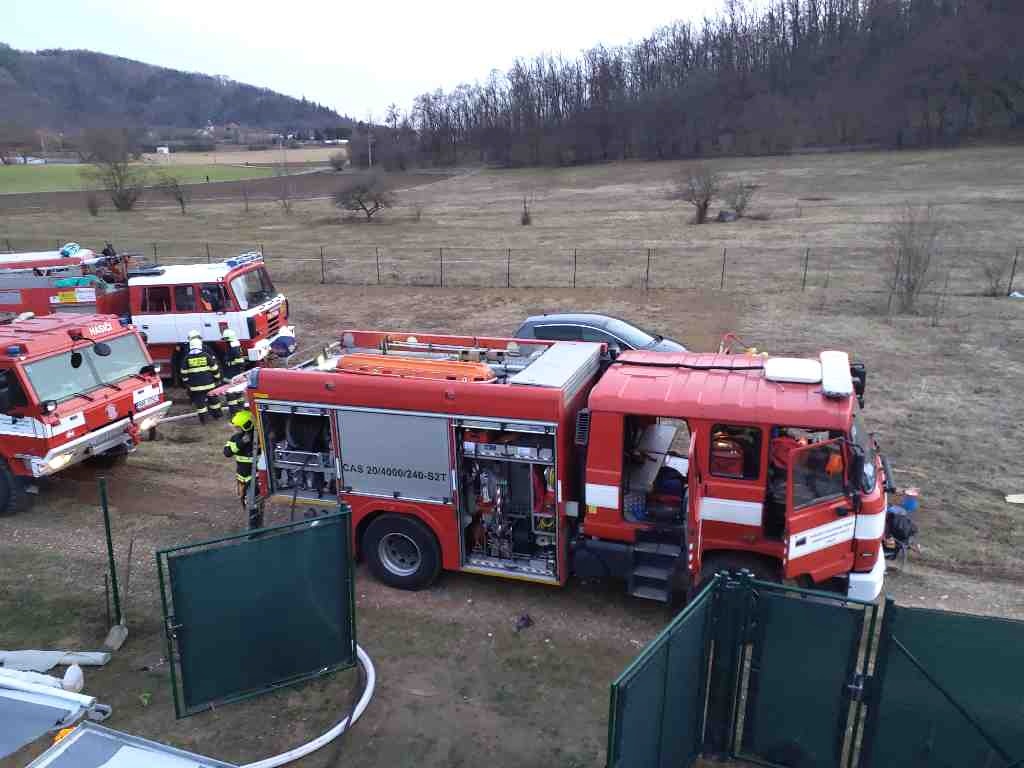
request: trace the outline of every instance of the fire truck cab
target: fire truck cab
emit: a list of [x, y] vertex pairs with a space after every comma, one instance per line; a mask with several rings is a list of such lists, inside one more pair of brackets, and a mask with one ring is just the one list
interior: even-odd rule
[[873, 441], [854, 415], [853, 399], [862, 395], [866, 374], [842, 353], [826, 352], [819, 360], [683, 353], [627, 352], [610, 363], [604, 344], [378, 332], [346, 331], [339, 343], [298, 369], [266, 369], [250, 372], [249, 393], [263, 452], [257, 462], [260, 498], [307, 510], [343, 499], [352, 506], [357, 544], [377, 578], [394, 586], [419, 589], [431, 583], [442, 568], [559, 585], [570, 576], [625, 579], [632, 595], [664, 601], [699, 584], [711, 569], [746, 567], [763, 577], [824, 583], [837, 580], [852, 598], [875, 599], [881, 590], [885, 563], [879, 552], [886, 519], [882, 464]]
[[32, 500], [35, 479], [48, 476], [84, 460], [112, 461], [135, 449], [144, 433], [154, 429], [171, 404], [164, 396], [158, 368], [154, 365], [137, 330], [123, 326], [115, 315], [56, 314], [22, 318], [0, 326], [0, 513], [15, 512]]
[[215, 263], [157, 266], [134, 268], [131, 254], [99, 255], [87, 249], [73, 249], [71, 243], [61, 251], [13, 254], [0, 257], [0, 311], [15, 315], [27, 311], [40, 315], [58, 312], [115, 314], [141, 329], [153, 358], [163, 366], [164, 376], [172, 376], [177, 369], [177, 358], [192, 329], [201, 332], [204, 342], [221, 355], [228, 349], [221, 336], [227, 327], [235, 332], [251, 364], [259, 364], [272, 355], [287, 356], [295, 350], [294, 328], [288, 324], [288, 300], [274, 287], [261, 255], [253, 252]]
[[574, 571], [581, 575], [615, 574], [627, 579], [634, 594], [661, 599], [672, 584], [697, 585], [707, 573], [722, 568], [747, 568], [763, 578], [797, 580], [808, 585], [839, 581], [850, 597], [872, 601], [880, 594], [885, 570], [881, 547], [885, 524], [886, 497], [881, 460], [874, 442], [854, 412], [854, 399], [863, 397], [866, 371], [841, 352], [823, 352], [819, 360], [723, 354], [637, 352], [623, 353], [590, 392], [585, 487], [586, 513], [574, 553]]

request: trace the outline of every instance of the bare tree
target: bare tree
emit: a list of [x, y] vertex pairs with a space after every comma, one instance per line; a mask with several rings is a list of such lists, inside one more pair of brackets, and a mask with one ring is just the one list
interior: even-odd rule
[[174, 200], [180, 206], [181, 214], [185, 216], [187, 204], [190, 202], [190, 190], [186, 185], [182, 184], [180, 178], [168, 173], [162, 173], [155, 187], [162, 193]]
[[17, 158], [26, 154], [33, 145], [33, 134], [23, 126], [17, 123], [9, 121], [5, 121], [0, 124], [0, 165], [7, 165], [19, 162]]
[[1007, 285], [1010, 269], [1010, 265], [1004, 256], [996, 255], [982, 256], [980, 264], [980, 271], [984, 281], [984, 295], [991, 297], [1005, 296], [1008, 292]]
[[381, 210], [392, 207], [397, 201], [396, 195], [387, 190], [382, 177], [378, 174], [369, 174], [361, 177], [354, 177], [336, 191], [333, 198], [336, 206], [344, 210], [363, 213], [368, 221]]
[[120, 211], [129, 211], [134, 207], [145, 183], [146, 172], [136, 164], [139, 154], [139, 147], [133, 134], [128, 129], [112, 129], [108, 130], [89, 130], [83, 138], [82, 159], [93, 166], [84, 175], [96, 185], [107, 191], [115, 208]]
[[705, 223], [710, 205], [719, 193], [721, 185], [720, 177], [711, 167], [704, 165], [699, 165], [684, 171], [683, 176], [675, 182], [674, 186], [668, 193], [669, 199], [683, 201], [693, 205], [696, 211], [695, 224]]
[[737, 217], [742, 218], [746, 211], [757, 190], [757, 186], [742, 179], [740, 179], [727, 186], [723, 194], [726, 204], [735, 212]]
[[332, 168], [336, 171], [342, 171], [347, 165], [349, 161], [348, 153], [344, 151], [340, 150], [331, 154], [329, 158], [329, 162]]
[[891, 225], [888, 239], [892, 248], [888, 269], [890, 281], [890, 311], [894, 297], [898, 303], [898, 311], [905, 313], [914, 311], [918, 298], [934, 279], [934, 264], [937, 259], [938, 249], [947, 228], [938, 220], [933, 206], [918, 208], [907, 203], [899, 219]]

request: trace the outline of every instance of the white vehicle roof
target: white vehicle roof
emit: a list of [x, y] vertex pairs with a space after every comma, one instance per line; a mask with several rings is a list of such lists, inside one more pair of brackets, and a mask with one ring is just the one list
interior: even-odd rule
[[62, 257], [59, 250], [36, 252], [31, 252], [13, 253], [0, 255], [0, 266], [15, 263], [38, 261], [47, 261], [66, 258], [69, 263], [73, 263], [73, 259], [78, 258], [85, 260], [95, 257], [94, 251], [87, 249], [81, 249], [71, 257]]
[[184, 264], [152, 267], [154, 274], [134, 275], [129, 278], [129, 286], [165, 285], [222, 282], [231, 271], [240, 267], [263, 263], [261, 258], [247, 255], [219, 262], [206, 264]]

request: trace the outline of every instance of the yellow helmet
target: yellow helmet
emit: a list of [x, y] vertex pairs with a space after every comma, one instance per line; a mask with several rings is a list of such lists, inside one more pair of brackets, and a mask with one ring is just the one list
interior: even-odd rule
[[252, 428], [252, 423], [253, 421], [251, 413], [247, 410], [241, 410], [231, 417], [231, 424], [240, 429], [246, 430]]

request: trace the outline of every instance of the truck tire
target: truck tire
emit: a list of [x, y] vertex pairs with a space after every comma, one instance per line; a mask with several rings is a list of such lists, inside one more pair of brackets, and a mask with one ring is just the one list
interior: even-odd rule
[[711, 551], [703, 556], [702, 562], [700, 586], [703, 586], [717, 571], [729, 571], [734, 573], [743, 570], [750, 571], [755, 578], [764, 581], [782, 583], [781, 565], [775, 560], [755, 553], [727, 551]]
[[31, 494], [26, 491], [26, 483], [24, 479], [12, 473], [6, 462], [0, 460], [0, 516], [12, 515], [29, 510], [35, 501], [35, 494]]
[[362, 551], [374, 576], [386, 585], [407, 590], [419, 590], [430, 586], [438, 576], [441, 566], [440, 547], [434, 534], [424, 523], [410, 516], [395, 514], [385, 514], [370, 523], [363, 536]]

